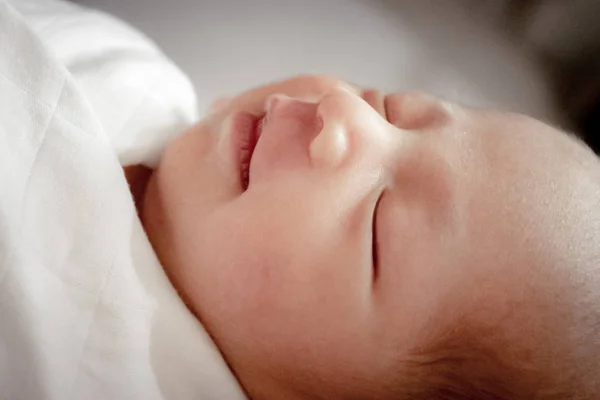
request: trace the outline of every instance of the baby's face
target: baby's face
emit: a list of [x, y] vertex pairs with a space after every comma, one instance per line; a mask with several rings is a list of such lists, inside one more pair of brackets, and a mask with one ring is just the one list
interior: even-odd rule
[[418, 94], [396, 94], [385, 97], [373, 92], [359, 92], [331, 78], [302, 77], [256, 89], [231, 100], [169, 146], [148, 189], [144, 217], [149, 236], [174, 285], [209, 331], [245, 387], [254, 398], [290, 398], [317, 391], [326, 398], [367, 395], [419, 343], [461, 319], [493, 324], [513, 314], [516, 303], [521, 307], [509, 334], [526, 337], [546, 328], [547, 320], [539, 322], [537, 305], [557, 300], [572, 272], [563, 270], [556, 261], [579, 245], [562, 241], [564, 230], [576, 223], [598, 191], [588, 170], [597, 170], [595, 158], [575, 141], [547, 126], [522, 116], [463, 108]]

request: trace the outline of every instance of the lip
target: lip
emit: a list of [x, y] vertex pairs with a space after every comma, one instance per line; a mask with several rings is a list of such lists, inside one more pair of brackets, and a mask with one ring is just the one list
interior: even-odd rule
[[232, 123], [231, 127], [235, 166], [238, 172], [239, 180], [241, 188], [244, 192], [248, 189], [250, 182], [250, 166], [255, 149], [262, 132], [262, 127], [264, 119], [264, 115], [257, 115], [246, 112], [237, 112], [232, 117]]

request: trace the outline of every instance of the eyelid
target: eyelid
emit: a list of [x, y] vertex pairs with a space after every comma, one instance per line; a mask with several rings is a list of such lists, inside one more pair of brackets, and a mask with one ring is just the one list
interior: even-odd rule
[[373, 208], [372, 223], [372, 252], [371, 250], [372, 258], [372, 279], [374, 283], [377, 280], [380, 274], [380, 259], [379, 242], [377, 234], [377, 223], [379, 211], [379, 206], [381, 201], [386, 191], [384, 188], [379, 195], [375, 203]]

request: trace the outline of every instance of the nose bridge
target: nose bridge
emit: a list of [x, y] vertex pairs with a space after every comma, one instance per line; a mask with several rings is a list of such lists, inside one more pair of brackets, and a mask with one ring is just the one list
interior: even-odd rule
[[401, 129], [413, 131], [422, 131], [437, 126], [441, 126], [447, 123], [452, 117], [457, 110], [453, 105], [425, 93], [412, 91], [414, 92], [406, 92], [396, 93], [386, 96], [384, 101], [387, 117], [390, 123]]

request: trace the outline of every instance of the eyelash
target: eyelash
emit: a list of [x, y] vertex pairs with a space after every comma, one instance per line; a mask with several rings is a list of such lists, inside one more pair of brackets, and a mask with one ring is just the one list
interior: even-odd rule
[[372, 253], [373, 276], [373, 282], [377, 279], [379, 271], [379, 244], [377, 238], [377, 219], [379, 205], [381, 200], [383, 196], [383, 192], [382, 192], [376, 202], [374, 207], [372, 221], [372, 248], [371, 255]]

